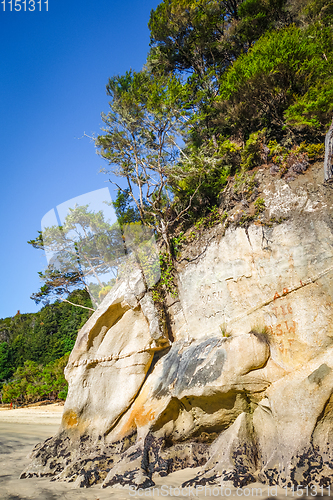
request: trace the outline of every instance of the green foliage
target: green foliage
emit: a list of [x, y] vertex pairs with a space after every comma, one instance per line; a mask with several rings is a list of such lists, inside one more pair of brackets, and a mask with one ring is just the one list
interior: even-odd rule
[[241, 154], [242, 161], [241, 164], [241, 170], [249, 170], [260, 164], [262, 161], [262, 152], [266, 129], [264, 129], [259, 131], [251, 133]]
[[[102, 280], [104, 276], [113, 271], [116, 275], [117, 265], [124, 255], [124, 249], [122, 235], [118, 224], [111, 224], [106, 220], [103, 210], [96, 212], [88, 210], [88, 205], [83, 205], [70, 208], [62, 226], [52, 226], [44, 228], [43, 233], [39, 232], [38, 237], [28, 242], [35, 248], [46, 250], [53, 257], [46, 271], [38, 273], [43, 284], [40, 290], [31, 297], [37, 303], [48, 303], [55, 298], [65, 299], [74, 289], [83, 288], [90, 292], [94, 303], [98, 305], [98, 291], [106, 285]], [[94, 288], [90, 286], [91, 280], [95, 280], [99, 286], [94, 294]], [[121, 200], [126, 204], [127, 199]]]
[[325, 150], [325, 145], [322, 143], [318, 144], [308, 143], [303, 141], [299, 146], [295, 145], [290, 149], [282, 145], [275, 140], [268, 142], [269, 158], [275, 165], [278, 165], [281, 173], [285, 173], [289, 168], [298, 163], [308, 163], [308, 161], [316, 161], [324, 158]]
[[217, 206], [213, 206], [209, 211], [208, 215], [205, 216], [199, 219], [195, 224], [195, 228], [200, 230], [201, 229], [205, 229], [210, 228], [219, 223], [221, 223], [227, 218], [227, 214], [225, 213], [221, 214]]
[[306, 153], [307, 156], [310, 160], [315, 161], [319, 160], [324, 158], [325, 152], [325, 145], [324, 143], [316, 144], [307, 144], [306, 142], [302, 142], [298, 148], [296, 148], [296, 152], [301, 153]]
[[14, 374], [11, 382], [3, 385], [2, 392], [2, 401], [5, 403], [14, 402], [19, 404], [36, 402], [45, 399], [61, 399], [67, 392], [67, 383], [64, 377], [64, 368], [67, 363], [69, 354], [66, 354], [61, 358], [46, 365], [45, 367], [33, 361], [25, 361], [24, 365], [17, 368]]
[[265, 206], [265, 202], [263, 198], [261, 197], [260, 197], [255, 200], [254, 205], [256, 209], [256, 216], [257, 216], [262, 212], [264, 211], [266, 207]]
[[255, 177], [255, 172], [250, 176], [246, 171], [242, 170], [237, 174], [235, 175], [234, 180], [233, 189], [236, 194], [241, 194], [243, 199], [245, 199], [252, 195], [256, 184]]
[[[102, 116], [107, 127], [96, 142], [101, 154], [109, 163], [113, 174], [125, 177], [130, 185], [125, 195], [134, 202], [144, 224], [154, 227], [170, 254], [177, 254], [179, 245], [172, 241], [177, 224], [191, 224], [206, 216], [210, 208], [218, 204], [230, 176], [236, 175], [235, 189], [248, 197], [254, 187], [248, 178], [246, 182], [243, 173], [271, 160], [279, 166], [283, 175], [296, 162], [305, 164], [308, 160], [321, 159], [321, 150], [315, 147], [321, 143], [333, 113], [333, 78], [331, 69], [333, 56], [332, 3], [328, 0], [163, 0], [150, 15], [149, 26], [151, 37], [147, 64], [142, 72], [130, 72], [110, 79], [107, 90], [112, 99], [110, 113]], [[296, 149], [303, 141], [313, 145], [312, 150]]]
[[175, 273], [173, 260], [170, 254], [164, 253], [160, 253], [159, 258], [160, 268], [161, 272], [161, 276], [159, 281], [152, 291], [153, 300], [158, 303], [162, 303], [166, 294], [169, 294], [173, 297], [177, 297], [178, 291], [175, 277]]
[[187, 80], [188, 102], [194, 112], [191, 133], [192, 139], [197, 145], [213, 136], [219, 136], [219, 128], [217, 124], [219, 113], [216, 107], [216, 101], [220, 91], [221, 79], [226, 70], [231, 66], [240, 54], [245, 53], [262, 34], [278, 25], [282, 26], [287, 23], [290, 16], [284, 8], [286, 0], [221, 0], [163, 0], [151, 14], [149, 25], [151, 33], [151, 48], [148, 58], [148, 66], [153, 72], [161, 74], [179, 72], [183, 75], [189, 75]]
[[275, 140], [271, 140], [268, 144], [268, 147], [270, 154], [271, 157], [278, 156], [282, 156], [286, 154], [287, 154], [288, 149], [284, 147]]
[[307, 92], [303, 95], [298, 96], [295, 101], [285, 112], [285, 116], [287, 123], [294, 127], [301, 128], [307, 128], [323, 130], [328, 123], [329, 118], [332, 114], [333, 110], [333, 76], [327, 76], [326, 81], [320, 81], [311, 86]]
[[216, 60], [220, 59], [223, 52], [219, 42], [222, 34], [227, 27], [227, 20], [236, 15], [228, 8], [228, 3], [208, 0], [163, 0], [154, 11], [153, 9], [148, 25], [151, 33], [151, 51], [147, 60], [154, 69], [165, 72], [182, 71], [194, 71], [202, 76], [207, 69], [216, 64]]
[[105, 124], [104, 134], [98, 136], [95, 143], [100, 155], [110, 164], [110, 170], [102, 170], [106, 173], [125, 178], [128, 188], [125, 193], [135, 204], [142, 222], [147, 226], [152, 227], [162, 238], [170, 253], [170, 221], [167, 215], [171, 205], [171, 197], [169, 179], [178, 160], [180, 149], [178, 143], [181, 138], [188, 111], [188, 106], [186, 92], [180, 80], [173, 76], [154, 75], [145, 70], [138, 72], [128, 72], [124, 75], [111, 78], [107, 86], [107, 93], [111, 96], [110, 111], [107, 115], [103, 114], [102, 118]]
[[[32, 362], [43, 367], [53, 363], [55, 368], [58, 360], [71, 351], [74, 345], [78, 331], [84, 324], [92, 313], [88, 310], [75, 307], [67, 303], [56, 302], [42, 308], [39, 312], [31, 314], [18, 314], [11, 318], [0, 319], [0, 330], [6, 329], [8, 340], [0, 344], [0, 384], [10, 380], [19, 367], [23, 367], [25, 362]], [[72, 294], [69, 298], [75, 302], [90, 304], [90, 299], [87, 293], [81, 289]]]
[[221, 127], [226, 130], [240, 132], [245, 136], [263, 126], [267, 127], [271, 135], [288, 131], [295, 133], [299, 130], [306, 128], [315, 137], [318, 132], [323, 133], [330, 119], [333, 110], [331, 61], [333, 54], [333, 38], [332, 29], [317, 23], [309, 26], [305, 29], [292, 25], [284, 29], [266, 33], [248, 52], [240, 55], [221, 80], [219, 100], [222, 114]]
[[59, 297], [65, 298], [73, 291], [77, 289], [81, 289], [86, 286], [79, 272], [71, 271], [62, 271], [49, 267], [44, 272], [40, 271], [38, 273], [40, 280], [44, 283], [37, 292], [33, 293], [30, 298], [35, 301], [36, 305], [40, 303], [47, 304], [53, 299]]
[[288, 15], [284, 8], [285, 0], [221, 0], [163, 0], [156, 9], [152, 10], [148, 26], [151, 33], [151, 50], [147, 60], [150, 66], [161, 72], [172, 72], [177, 71], [197, 73], [201, 77], [213, 70], [214, 75], [221, 74], [225, 69], [238, 55], [244, 51], [265, 32], [273, 28], [278, 21], [280, 25], [287, 21]]
[[172, 257], [170, 255], [161, 253], [160, 256], [160, 261], [161, 275], [160, 284], [164, 289], [168, 293], [172, 296], [175, 297], [178, 295], [173, 263]]
[[255, 220], [256, 216], [256, 215], [249, 214], [245, 212], [243, 210], [240, 212], [241, 216], [236, 223], [237, 226], [243, 226], [248, 227], [249, 224]]
[[329, 26], [333, 26], [333, 5], [331, 0], [312, 0], [308, 2], [304, 9], [304, 13], [306, 16], [308, 22], [315, 20], [320, 20], [324, 25]]
[[187, 242], [186, 237], [183, 231], [181, 231], [178, 236], [174, 236], [171, 241], [172, 248], [172, 252], [175, 257], [178, 257], [180, 253], [181, 247]]
[[112, 204], [115, 209], [116, 214], [119, 225], [122, 227], [127, 224], [140, 221], [140, 214], [136, 206], [133, 206], [133, 201], [130, 195], [129, 189], [119, 190], [118, 188], [116, 200]]
[[7, 342], [4, 342], [0, 343], [0, 384], [5, 380], [6, 380], [10, 377], [12, 373], [12, 369], [10, 365], [10, 354], [9, 347]]
[[179, 208], [179, 210], [188, 205], [191, 198], [193, 204], [187, 214], [190, 220], [194, 221], [206, 214], [209, 207], [216, 205], [220, 194], [227, 183], [229, 176], [236, 170], [241, 158], [240, 153], [241, 147], [228, 139], [222, 140], [215, 142], [212, 140], [200, 147], [192, 146], [186, 152], [186, 157], [182, 158], [177, 169], [175, 169], [175, 176], [170, 179], [174, 195], [174, 206]]

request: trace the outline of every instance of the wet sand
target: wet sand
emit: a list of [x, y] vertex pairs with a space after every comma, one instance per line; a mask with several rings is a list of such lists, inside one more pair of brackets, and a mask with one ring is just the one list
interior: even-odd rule
[[[285, 490], [279, 488], [276, 492], [259, 483], [252, 484], [245, 488], [238, 490], [229, 483], [223, 483], [223, 489], [212, 486], [196, 490], [177, 489], [185, 481], [195, 476], [196, 469], [187, 469], [173, 473], [164, 478], [153, 478], [156, 484], [154, 489], [133, 492], [123, 488], [109, 488], [103, 489], [98, 485], [88, 489], [75, 489], [72, 483], [52, 482], [47, 478], [19, 479], [20, 474], [29, 462], [28, 456], [35, 445], [56, 434], [60, 424], [63, 407], [56, 405], [51, 405], [33, 408], [26, 408], [11, 410], [0, 410], [0, 500], [102, 500], [106, 499], [123, 500], [131, 498], [196, 498], [201, 500], [209, 498], [250, 497], [264, 500], [270, 497], [281, 500], [286, 497]], [[288, 497], [295, 498], [296, 493], [289, 492]]]

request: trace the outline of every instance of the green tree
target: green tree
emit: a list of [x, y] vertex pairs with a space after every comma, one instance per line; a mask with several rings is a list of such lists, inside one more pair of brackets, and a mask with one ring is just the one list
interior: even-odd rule
[[213, 206], [218, 204], [218, 199], [220, 194], [227, 182], [229, 176], [234, 174], [239, 167], [241, 160], [241, 147], [228, 139], [218, 139], [220, 138], [204, 143], [198, 147], [194, 144], [185, 149], [187, 157], [178, 165], [176, 178], [171, 177], [170, 181], [174, 195], [174, 204], [180, 208], [187, 206], [192, 197], [192, 203], [191, 208], [188, 214], [190, 220], [195, 220], [198, 216], [202, 215], [206, 212]]
[[0, 383], [9, 378], [13, 372], [12, 368], [10, 364], [10, 351], [9, 346], [7, 342], [4, 342], [0, 343]]
[[118, 189], [116, 200], [112, 204], [115, 210], [117, 217], [118, 222], [121, 228], [127, 224], [130, 224], [134, 222], [138, 222], [141, 220], [139, 212], [137, 208], [133, 203], [133, 201], [131, 198], [130, 193], [128, 188], [122, 190]]
[[266, 32], [277, 26], [281, 27], [290, 21], [290, 14], [285, 7], [286, 0], [163, 0], [151, 14], [149, 24], [151, 36], [148, 66], [154, 73], [177, 73], [189, 75], [187, 82], [188, 97], [194, 112], [192, 116], [192, 139], [198, 146], [204, 141], [209, 142], [212, 137], [215, 142], [220, 133], [218, 123], [219, 112], [216, 103], [220, 90], [222, 76], [241, 54], [246, 53], [253, 44]]
[[170, 253], [170, 231], [173, 224], [189, 209], [190, 204], [180, 212], [170, 216], [172, 201], [168, 181], [182, 153], [179, 143], [181, 140], [188, 113], [188, 107], [186, 101], [186, 90], [177, 77], [154, 76], [147, 71], [137, 72], [128, 72], [123, 76], [116, 76], [110, 79], [107, 88], [108, 95], [111, 96], [110, 113], [101, 115], [106, 126], [103, 130], [104, 134], [97, 137], [96, 143], [99, 153], [110, 165], [110, 170], [104, 169], [104, 173], [125, 178], [127, 185], [126, 189], [122, 188], [112, 179], [111, 180], [125, 196], [133, 200], [142, 222], [155, 230], [165, 243], [168, 252]]
[[246, 52], [251, 45], [264, 33], [278, 25], [285, 24], [290, 18], [285, 8], [286, 0], [163, 0], [151, 13], [149, 22], [151, 51], [148, 56], [148, 64], [153, 70], [161, 73], [186, 72], [198, 75], [204, 82], [204, 77], [209, 74], [215, 77], [222, 74], [225, 70], [241, 53]]
[[[4, 385], [9, 386], [1, 393], [8, 401], [25, 402], [56, 398], [65, 399], [67, 391], [67, 385], [64, 378], [63, 370], [67, 362], [68, 356], [75, 343], [78, 331], [91, 315], [91, 311], [74, 306], [69, 303], [57, 301], [55, 303], [44, 306], [39, 312], [28, 314], [17, 314], [13, 317], [0, 319], [0, 331], [6, 331], [6, 342], [0, 342], [0, 388]], [[85, 290], [76, 290], [69, 296], [70, 302], [86, 304], [90, 299]], [[28, 361], [28, 369], [23, 368]], [[22, 370], [28, 374], [22, 376]]]
[[2, 393], [2, 401], [5, 403], [14, 402], [20, 404], [24, 404], [31, 403], [47, 399], [65, 399], [67, 392], [67, 383], [64, 377], [64, 369], [68, 361], [69, 354], [66, 354], [61, 358], [45, 366], [33, 361], [26, 361], [23, 366], [18, 367], [13, 376], [13, 380], [3, 386]]
[[[52, 226], [44, 228], [43, 232], [39, 232], [37, 239], [27, 242], [35, 248], [46, 250], [52, 257], [48, 267], [45, 272], [39, 272], [40, 278], [44, 284], [38, 292], [32, 295], [33, 300], [38, 304], [41, 300], [45, 303], [54, 298], [66, 301], [69, 294], [76, 289], [83, 288], [88, 292], [96, 305], [98, 304], [98, 291], [108, 284], [102, 280], [111, 273], [116, 277], [118, 266], [124, 254], [122, 236], [118, 223], [111, 224], [105, 220], [103, 211], [95, 212], [88, 210], [88, 204], [70, 209], [62, 226]], [[73, 304], [86, 309], [88, 307], [81, 304]]]

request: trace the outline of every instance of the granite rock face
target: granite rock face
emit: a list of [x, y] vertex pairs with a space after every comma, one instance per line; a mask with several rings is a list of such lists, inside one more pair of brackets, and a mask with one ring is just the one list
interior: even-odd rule
[[[177, 264], [179, 297], [167, 304], [168, 330], [161, 320], [139, 270], [113, 289], [79, 333], [66, 370], [69, 391], [59, 435], [37, 446], [23, 476], [51, 476], [55, 480], [73, 481], [81, 487], [99, 483], [104, 487], [115, 485], [142, 487], [152, 486], [156, 475], [162, 476], [186, 467], [202, 467], [189, 484], [202, 484], [231, 480], [239, 487], [258, 480], [267, 484], [291, 485], [316, 483], [324, 485], [333, 479], [333, 226], [332, 217], [333, 191], [323, 184], [323, 169], [316, 165], [294, 181], [275, 180], [265, 170], [257, 173], [266, 208], [265, 218], [242, 227], [233, 223], [226, 229], [222, 224], [209, 230], [188, 248]], [[238, 219], [236, 208], [230, 218]]]

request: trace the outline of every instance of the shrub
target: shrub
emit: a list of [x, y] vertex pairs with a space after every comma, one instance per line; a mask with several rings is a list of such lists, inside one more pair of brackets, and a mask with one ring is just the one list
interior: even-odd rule
[[263, 198], [261, 197], [260, 197], [254, 202], [254, 206], [256, 207], [256, 215], [258, 215], [265, 210], [265, 202]]
[[321, 23], [315, 23], [305, 28], [299, 28], [293, 25], [283, 29], [269, 32], [262, 36], [249, 51], [238, 57], [231, 67], [222, 77], [219, 98], [221, 133], [241, 133], [245, 138], [263, 126], [267, 127], [269, 135], [275, 137], [289, 133], [297, 135], [300, 131], [314, 137], [321, 137], [330, 121], [333, 110], [333, 77], [331, 71], [331, 62], [333, 54], [333, 34], [330, 26], [325, 26]]
[[245, 146], [241, 154], [242, 161], [241, 165], [241, 169], [245, 170], [249, 170], [257, 166], [262, 162], [264, 150], [264, 141], [266, 129], [263, 129], [258, 131], [251, 134], [249, 138], [246, 142]]
[[189, 210], [188, 215], [192, 222], [206, 214], [208, 208], [217, 204], [219, 196], [221, 192], [227, 183], [229, 176], [239, 169], [241, 147], [228, 139], [223, 138], [214, 142], [213, 140], [199, 147], [192, 146], [187, 152], [187, 157], [183, 159], [170, 182], [174, 193], [174, 208], [179, 211], [188, 205], [190, 198], [192, 197], [191, 209]]
[[316, 160], [323, 159], [325, 154], [325, 147], [324, 143], [314, 144], [307, 144], [306, 142], [302, 142], [298, 148], [296, 148], [296, 152], [299, 153], [305, 153], [309, 159], [314, 161]]

